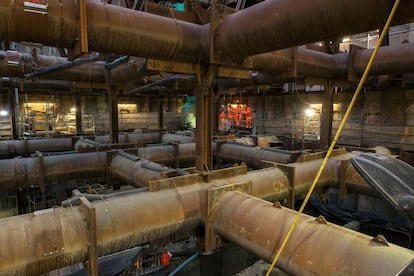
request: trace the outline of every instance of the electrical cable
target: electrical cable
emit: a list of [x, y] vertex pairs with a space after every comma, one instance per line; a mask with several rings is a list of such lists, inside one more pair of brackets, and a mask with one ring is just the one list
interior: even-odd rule
[[325, 166], [333, 151], [335, 145], [344, 127], [347, 120], [358, 97], [365, 82], [371, 68], [374, 60], [376, 56], [389, 27], [398, 7], [400, 0], [396, 0], [393, 6], [382, 31], [376, 46], [375, 47], [367, 65], [349, 105], [334, 137], [323, 161], [308, 192], [299, 210], [296, 215], [294, 220], [279, 249], [278, 250], [276, 255], [265, 276], [269, 276], [286, 245], [292, 234], [306, 205], [309, 200], [311, 195], [313, 192]]

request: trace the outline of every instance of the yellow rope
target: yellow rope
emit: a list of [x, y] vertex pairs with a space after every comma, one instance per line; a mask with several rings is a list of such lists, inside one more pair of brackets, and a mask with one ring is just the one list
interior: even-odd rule
[[333, 139], [326, 155], [305, 198], [302, 205], [299, 210], [295, 217], [295, 218], [274, 259], [265, 276], [269, 276], [286, 245], [293, 232], [306, 205], [325, 167], [327, 162], [331, 155], [338, 139], [340, 135], [356, 101], [365, 82], [371, 68], [374, 60], [385, 36], [397, 9], [399, 4], [400, 0], [396, 0], [380, 36], [376, 46], [372, 54], [351, 101], [347, 109], [339, 127]]

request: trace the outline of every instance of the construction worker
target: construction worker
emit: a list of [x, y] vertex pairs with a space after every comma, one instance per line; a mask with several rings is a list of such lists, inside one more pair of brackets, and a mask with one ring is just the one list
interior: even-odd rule
[[171, 260], [172, 254], [166, 250], [161, 254], [160, 260], [161, 262], [162, 267], [163, 266], [167, 266], [169, 265]]
[[238, 103], [236, 106], [234, 114], [234, 119], [236, 127], [240, 126], [241, 112], [241, 105]]
[[230, 125], [230, 128], [234, 123], [234, 118], [235, 110], [232, 105], [233, 104], [229, 104], [228, 107], [229, 107], [228, 110], [227, 118]]
[[247, 106], [245, 109], [246, 126], [246, 128], [251, 128], [252, 126], [252, 121], [253, 117], [252, 115], [252, 111], [251, 107]]

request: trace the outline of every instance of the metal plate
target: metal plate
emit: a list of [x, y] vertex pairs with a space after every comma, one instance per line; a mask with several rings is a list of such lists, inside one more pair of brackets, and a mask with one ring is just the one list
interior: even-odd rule
[[360, 173], [373, 189], [377, 191], [383, 197], [398, 211], [414, 219], [414, 168], [408, 164], [398, 159], [387, 156], [374, 153], [363, 153], [350, 159], [356, 170]]

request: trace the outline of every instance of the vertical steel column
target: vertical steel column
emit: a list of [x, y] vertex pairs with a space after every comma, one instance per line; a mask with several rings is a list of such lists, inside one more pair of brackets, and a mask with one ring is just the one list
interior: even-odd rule
[[158, 98], [158, 128], [161, 129], [159, 130], [164, 129], [164, 103], [165, 97], [160, 95]]
[[117, 144], [118, 142], [118, 106], [117, 108], [118, 100], [118, 92], [111, 89], [109, 92], [109, 98], [108, 96], [109, 103], [108, 108], [109, 106], [109, 122], [110, 124], [109, 129], [110, 139], [111, 143]]
[[9, 112], [11, 128], [11, 137], [13, 140], [18, 139], [18, 129], [16, 121], [16, 109], [15, 111], [16, 105], [16, 100], [15, 95], [12, 89], [9, 89], [8, 91], [9, 105]]
[[83, 132], [82, 125], [82, 118], [81, 101], [81, 96], [78, 94], [75, 95], [76, 109], [76, 132], [77, 134], [81, 134]]
[[328, 149], [331, 141], [332, 133], [333, 108], [333, 90], [334, 88], [331, 81], [327, 81], [327, 82], [323, 96], [322, 105], [322, 113], [320, 127], [320, 149]]
[[212, 80], [214, 73], [211, 66], [206, 75], [200, 67], [197, 73], [198, 85], [196, 85], [195, 93], [196, 97], [196, 157], [195, 164], [196, 170], [201, 172], [212, 169], [212, 139], [213, 135], [212, 131], [213, 117], [213, 101]]

